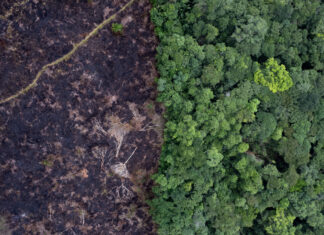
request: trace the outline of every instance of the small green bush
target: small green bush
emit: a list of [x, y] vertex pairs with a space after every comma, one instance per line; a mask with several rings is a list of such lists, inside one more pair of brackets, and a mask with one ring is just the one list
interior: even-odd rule
[[113, 23], [111, 29], [114, 34], [123, 34], [123, 25], [118, 23]]

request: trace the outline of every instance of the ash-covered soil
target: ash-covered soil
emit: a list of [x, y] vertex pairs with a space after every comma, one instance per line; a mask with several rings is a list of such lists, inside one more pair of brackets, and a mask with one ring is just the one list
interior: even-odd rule
[[[154, 80], [157, 75], [154, 66], [155, 48], [157, 43], [149, 17], [150, 4], [148, 0], [136, 0], [132, 5], [112, 21], [124, 24], [124, 32], [120, 35], [112, 34], [110, 23], [83, 46], [67, 61], [46, 70], [34, 88], [16, 99], [0, 105], [0, 234], [134, 234], [144, 235], [155, 234], [155, 227], [148, 213], [149, 208], [144, 201], [151, 197], [150, 189], [151, 185], [150, 176], [156, 169], [162, 141], [163, 121], [161, 117], [162, 107], [155, 102], [156, 92]], [[119, 10], [127, 1], [123, 0], [95, 0], [91, 1], [63, 0], [27, 0], [21, 1], [1, 0], [0, 5], [0, 99], [6, 98], [29, 84], [43, 66], [59, 58], [68, 52], [94, 28], [104, 20]]]

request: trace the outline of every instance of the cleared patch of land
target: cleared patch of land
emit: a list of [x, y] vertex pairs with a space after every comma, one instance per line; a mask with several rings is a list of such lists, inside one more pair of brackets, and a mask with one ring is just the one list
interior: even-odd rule
[[[0, 211], [2, 232], [18, 234], [154, 234], [155, 230], [145, 200], [150, 197], [149, 191], [151, 183], [149, 176], [156, 168], [162, 137], [163, 122], [161, 117], [162, 107], [154, 101], [156, 95], [154, 81], [156, 74], [154, 63], [155, 48], [157, 44], [149, 18], [150, 4], [145, 0], [138, 0], [120, 14], [111, 22], [123, 23], [124, 27], [123, 35], [115, 35], [111, 32], [110, 25], [101, 28], [99, 32], [76, 51], [70, 59], [46, 69], [34, 87], [24, 94], [0, 106]], [[60, 58], [70, 51], [96, 27], [123, 7], [128, 1], [58, 1], [54, 0], [44, 1], [31, 0], [14, 6], [10, 1], [1, 1], [0, 9], [0, 99], [9, 97], [30, 84], [43, 66]]]

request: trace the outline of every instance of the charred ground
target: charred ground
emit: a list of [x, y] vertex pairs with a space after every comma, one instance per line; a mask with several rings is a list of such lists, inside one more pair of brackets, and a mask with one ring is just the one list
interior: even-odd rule
[[[151, 183], [148, 177], [156, 168], [161, 143], [162, 117], [162, 107], [154, 101], [156, 95], [154, 81], [156, 74], [154, 63], [155, 48], [157, 43], [149, 17], [150, 6], [147, 0], [139, 0], [119, 15], [114, 21], [124, 25], [123, 35], [114, 35], [108, 25], [76, 52], [71, 59], [46, 70], [36, 86], [26, 94], [0, 106], [0, 212], [1, 218], [0, 229], [1, 233], [27, 234], [154, 234], [154, 226], [148, 213], [148, 207], [145, 203]], [[62, 1], [54, 0], [44, 1], [30, 0], [17, 5], [9, 1], [0, 1], [0, 98], [8, 97], [31, 82], [42, 66], [55, 60], [71, 50], [74, 44], [81, 40], [97, 25], [121, 8], [127, 1]], [[126, 165], [128, 175], [123, 175], [114, 166], [124, 162], [134, 153]]]

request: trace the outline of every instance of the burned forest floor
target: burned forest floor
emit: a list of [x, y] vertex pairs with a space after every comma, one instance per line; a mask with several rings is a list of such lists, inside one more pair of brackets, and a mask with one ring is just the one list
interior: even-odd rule
[[[145, 201], [152, 197], [150, 175], [156, 171], [162, 140], [163, 121], [162, 117], [163, 107], [155, 101], [156, 95], [155, 78], [157, 74], [154, 66], [155, 50], [157, 43], [149, 15], [150, 5], [148, 0], [136, 0], [101, 29], [83, 45], [67, 60], [46, 68], [35, 84], [24, 93], [7, 102], [0, 104], [0, 234], [119, 234], [144, 235], [155, 234], [155, 227], [149, 214], [149, 208]], [[31, 84], [39, 71], [45, 66], [67, 54], [95, 28], [106, 19], [120, 10], [128, 2], [124, 0], [94, 0], [90, 1], [62, 0], [30, 0], [18, 1], [2, 0], [0, 4], [0, 100], [10, 97]], [[124, 27], [122, 33], [117, 34], [112, 32], [111, 23], [121, 23]]]

